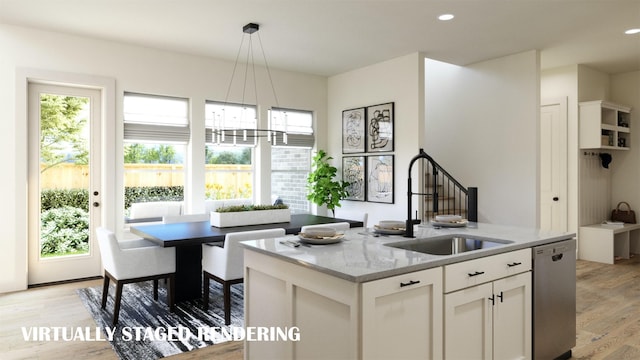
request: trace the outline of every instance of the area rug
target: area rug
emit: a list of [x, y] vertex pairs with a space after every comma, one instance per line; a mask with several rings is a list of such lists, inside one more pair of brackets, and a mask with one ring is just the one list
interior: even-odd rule
[[232, 286], [232, 303], [231, 324], [227, 327], [224, 322], [223, 300], [221, 286], [215, 282], [211, 283], [209, 311], [204, 312], [201, 299], [180, 302], [176, 304], [175, 313], [170, 313], [166, 302], [166, 289], [160, 286], [158, 301], [153, 300], [153, 289], [151, 281], [134, 284], [125, 284], [123, 292], [118, 326], [114, 328], [112, 322], [115, 288], [111, 286], [106, 308], [101, 310], [102, 286], [76, 290], [78, 295], [102, 332], [103, 339], [109, 341], [117, 355], [122, 359], [157, 359], [230, 340], [230, 335], [236, 329], [243, 328], [243, 284]]

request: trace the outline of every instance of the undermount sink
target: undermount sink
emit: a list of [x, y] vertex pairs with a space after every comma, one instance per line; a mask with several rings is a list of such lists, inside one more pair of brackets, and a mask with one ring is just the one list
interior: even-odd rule
[[469, 238], [462, 236], [450, 236], [452, 237], [422, 239], [412, 240], [389, 244], [384, 244], [387, 246], [411, 251], [435, 255], [451, 255], [466, 252], [502, 246], [512, 243], [514, 241], [504, 240], [473, 238]]

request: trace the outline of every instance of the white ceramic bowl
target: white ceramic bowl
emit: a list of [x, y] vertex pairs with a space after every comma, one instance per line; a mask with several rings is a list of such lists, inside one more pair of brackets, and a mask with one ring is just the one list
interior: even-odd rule
[[383, 220], [378, 223], [378, 227], [380, 228], [387, 229], [393, 229], [404, 228], [405, 226], [405, 222], [403, 221], [389, 220]]
[[437, 222], [453, 222], [462, 220], [462, 217], [459, 215], [437, 215], [436, 214], [435, 219]]
[[336, 231], [334, 228], [326, 227], [315, 227], [317, 228], [312, 228], [306, 229], [304, 234], [308, 236], [319, 237], [332, 237], [336, 235]]

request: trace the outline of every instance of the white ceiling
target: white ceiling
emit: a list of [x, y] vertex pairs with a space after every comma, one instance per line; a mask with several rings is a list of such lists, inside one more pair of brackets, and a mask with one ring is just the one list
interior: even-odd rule
[[[242, 37], [242, 26], [250, 22], [261, 24], [259, 33], [270, 67], [329, 76], [422, 50], [430, 58], [455, 64], [464, 65], [533, 49], [540, 49], [543, 69], [574, 64], [582, 64], [610, 74], [640, 70], [640, 34], [625, 36], [624, 31], [630, 28], [640, 28], [640, 0], [358, 0], [43, 0], [0, 0], [0, 22], [128, 43], [150, 47], [232, 60], [236, 57]], [[435, 18], [442, 13], [454, 13], [455, 20], [443, 22]]]

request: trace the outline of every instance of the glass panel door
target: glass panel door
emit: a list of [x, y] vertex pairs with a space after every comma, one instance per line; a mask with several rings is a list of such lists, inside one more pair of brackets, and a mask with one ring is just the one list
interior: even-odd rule
[[94, 228], [100, 222], [100, 168], [99, 164], [100, 138], [100, 90], [39, 84], [29, 84], [29, 284], [36, 284], [88, 277], [100, 275], [100, 257], [94, 237]]

